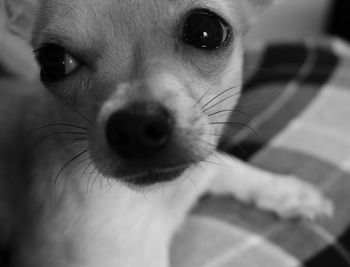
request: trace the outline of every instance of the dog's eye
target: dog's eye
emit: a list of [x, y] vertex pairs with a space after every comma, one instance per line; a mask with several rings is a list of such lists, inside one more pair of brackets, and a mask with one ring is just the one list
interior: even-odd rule
[[35, 51], [37, 59], [41, 69], [41, 79], [46, 82], [53, 82], [58, 81], [62, 79], [73, 72], [79, 67], [79, 63], [72, 56], [68, 54], [64, 48], [58, 45], [52, 44], [47, 44]]
[[231, 29], [227, 22], [223, 18], [212, 12], [208, 10], [204, 9], [198, 9], [193, 11], [188, 15], [183, 27], [182, 39], [185, 43], [200, 49], [213, 50], [218, 48], [222, 46], [227, 43], [230, 39], [231, 35]]

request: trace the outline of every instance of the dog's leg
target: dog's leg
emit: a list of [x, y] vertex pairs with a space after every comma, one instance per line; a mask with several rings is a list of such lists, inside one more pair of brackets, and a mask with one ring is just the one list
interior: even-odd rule
[[237, 159], [220, 153], [215, 153], [211, 159], [219, 164], [215, 166], [214, 177], [208, 191], [214, 194], [230, 194], [240, 201], [247, 203], [252, 203], [259, 208], [272, 212], [283, 218], [301, 217], [313, 220], [319, 217], [325, 216], [330, 217], [333, 213], [333, 204], [327, 199], [312, 185], [293, 176], [271, 173], [247, 164]]

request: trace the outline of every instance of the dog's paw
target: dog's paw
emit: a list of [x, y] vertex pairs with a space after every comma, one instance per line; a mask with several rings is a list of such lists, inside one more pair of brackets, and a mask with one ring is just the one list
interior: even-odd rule
[[261, 195], [257, 200], [257, 206], [270, 211], [274, 213], [278, 216], [284, 219], [299, 218], [314, 220], [327, 217], [328, 218], [333, 216], [334, 210], [333, 203], [328, 199], [312, 185], [297, 178], [290, 176], [285, 177], [276, 177], [273, 186], [268, 194]]

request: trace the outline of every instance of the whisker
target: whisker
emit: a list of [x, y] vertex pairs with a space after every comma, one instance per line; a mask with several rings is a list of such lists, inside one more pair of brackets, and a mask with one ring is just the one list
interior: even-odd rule
[[32, 135], [41, 130], [46, 129], [51, 127], [60, 126], [65, 126], [74, 128], [79, 129], [86, 131], [88, 130], [88, 128], [72, 124], [68, 123], [49, 123], [51, 124], [44, 125], [30, 132], [29, 135]]
[[[223, 133], [200, 132], [199, 131], [198, 135], [216, 136], [220, 137], [217, 139], [221, 140], [220, 139], [225, 136], [225, 134]], [[247, 153], [243, 147], [239, 144], [235, 142], [235, 143], [229, 145], [231, 145], [238, 148], [239, 151], [244, 155], [248, 154]], [[221, 145], [219, 142], [218, 144], [214, 146], [219, 149], [220, 149]], [[214, 145], [209, 143], [210, 142], [204, 141], [205, 142], [210, 145]], [[198, 138], [199, 141], [203, 141], [202, 139]]]
[[212, 85], [210, 88], [209, 86], [209, 90], [208, 88], [203, 95], [196, 101], [196, 106], [200, 104], [201, 102], [207, 95], [214, 87]]
[[211, 103], [218, 98], [228, 92], [241, 86], [242, 85], [236, 85], [238, 86], [234, 86], [227, 89], [223, 91], [214, 97], [201, 107], [204, 109]]
[[[221, 150], [225, 152], [225, 153], [229, 152], [227, 150], [227, 147], [230, 151], [233, 148], [237, 148], [243, 156], [247, 155], [247, 151], [244, 149], [242, 145], [236, 142], [230, 142], [228, 143], [229, 145], [229, 149], [227, 146], [223, 146], [223, 145], [221, 142], [218, 146], [219, 150]], [[232, 153], [228, 153], [229, 155], [234, 156]]]
[[197, 140], [208, 145], [209, 146], [216, 148], [217, 148], [217, 145], [215, 144], [213, 144], [209, 142], [208, 141], [201, 138], [197, 138]]
[[[95, 168], [94, 167], [94, 171], [92, 171], [89, 177], [88, 184], [87, 186], [90, 187], [90, 195], [91, 194], [92, 194], [94, 186], [99, 178], [101, 179], [102, 177], [101, 173]], [[92, 183], [90, 182], [92, 179]], [[94, 176], [94, 178], [91, 177]], [[91, 184], [90, 186], [88, 185]], [[87, 189], [88, 190], [89, 192], [89, 189]]]
[[[85, 176], [83, 175], [88, 174], [87, 171], [94, 163], [95, 162], [91, 159], [85, 163], [87, 163], [87, 165], [82, 172], [82, 176]], [[96, 170], [95, 166], [94, 168], [94, 172]]]
[[237, 93], [230, 95], [219, 101], [209, 107], [204, 109], [203, 112], [206, 112], [222, 103], [231, 98], [236, 96], [240, 94], [240, 92], [237, 92]]
[[65, 131], [63, 132], [54, 132], [44, 136], [41, 138], [46, 138], [58, 135], [65, 135], [63, 134], [71, 135], [86, 136], [88, 136], [88, 134], [83, 132], [77, 132], [69, 131]]
[[240, 110], [234, 109], [226, 109], [224, 110], [220, 110], [207, 115], [209, 117], [222, 113], [230, 112], [234, 112], [244, 115], [250, 119], [253, 119], [253, 116], [252, 116], [246, 112]]
[[232, 127], [236, 127], [234, 126], [238, 127], [245, 128], [252, 132], [257, 138], [259, 141], [260, 139], [260, 138], [256, 131], [254, 129], [247, 125], [243, 123], [236, 122], [232, 122], [228, 121], [229, 122], [210, 122], [209, 125], [226, 125]]
[[[91, 188], [90, 192], [98, 179], [102, 180], [103, 179], [106, 183], [105, 185], [107, 189], [112, 189], [117, 182], [119, 185], [126, 186], [121, 182], [120, 182], [118, 178], [108, 177], [110, 176], [104, 176], [104, 174], [98, 169], [94, 166], [94, 169], [90, 174], [88, 179], [89, 181], [87, 186]], [[101, 169], [107, 172], [108, 173], [112, 173], [113, 167], [108, 161], [105, 161], [106, 157], [101, 157], [93, 159], [99, 161], [102, 165]], [[95, 162], [91, 162], [91, 166], [93, 163]], [[102, 186], [105, 183], [101, 183]]]
[[75, 140], [63, 146], [61, 146], [61, 147], [57, 152], [58, 155], [62, 153], [68, 152], [70, 148], [72, 148], [77, 146], [82, 147], [86, 147], [86, 143], [82, 141], [86, 141], [86, 139], [83, 140]]
[[86, 164], [90, 162], [91, 162], [91, 158], [89, 154], [88, 155], [87, 153], [85, 158], [82, 158], [82, 162], [78, 164], [74, 167], [75, 171], [76, 169], [80, 169], [78, 171], [84, 167], [85, 165]]
[[70, 166], [73, 162], [83, 155], [89, 151], [89, 149], [86, 149], [84, 150], [75, 156], [73, 157], [69, 160], [61, 167], [56, 176], [54, 180], [54, 187], [52, 188], [55, 188], [55, 186], [57, 183], [60, 176], [66, 168]]
[[[97, 169], [94, 166], [93, 169], [90, 173], [87, 173], [87, 171], [93, 164], [94, 163], [90, 156], [91, 155], [87, 155], [87, 158], [82, 163], [77, 165], [77, 168], [81, 166], [82, 171], [80, 173], [80, 179], [82, 180], [84, 179], [86, 174], [91, 176], [92, 174], [96, 172]], [[86, 187], [86, 192], [89, 192], [89, 179], [88, 179]]]
[[83, 137], [75, 139], [74, 141], [76, 140], [80, 141], [81, 140], [87, 140], [88, 135], [87, 133], [77, 132], [56, 132], [43, 136], [38, 139], [34, 141], [33, 141], [35, 146], [36, 145], [46, 140], [51, 137], [61, 135], [65, 135], [80, 136], [84, 136], [84, 139]]
[[89, 140], [85, 137], [83, 138], [77, 138], [73, 140], [72, 139], [72, 144], [82, 141], [86, 141]]
[[[225, 167], [228, 165], [217, 163], [219, 162], [210, 161], [205, 158], [201, 157], [203, 158], [199, 161], [202, 162], [213, 165], [221, 167]], [[219, 157], [215, 157], [219, 160], [222, 161]], [[213, 153], [212, 156], [214, 155]]]

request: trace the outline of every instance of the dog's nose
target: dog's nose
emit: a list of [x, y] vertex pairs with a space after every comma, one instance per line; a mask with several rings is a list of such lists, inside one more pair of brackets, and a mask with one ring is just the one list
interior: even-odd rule
[[173, 131], [174, 121], [169, 111], [160, 104], [156, 103], [139, 103], [113, 113], [108, 120], [106, 126], [106, 137], [109, 144], [113, 151], [121, 157], [125, 159], [142, 159], [153, 156], [168, 144]]

